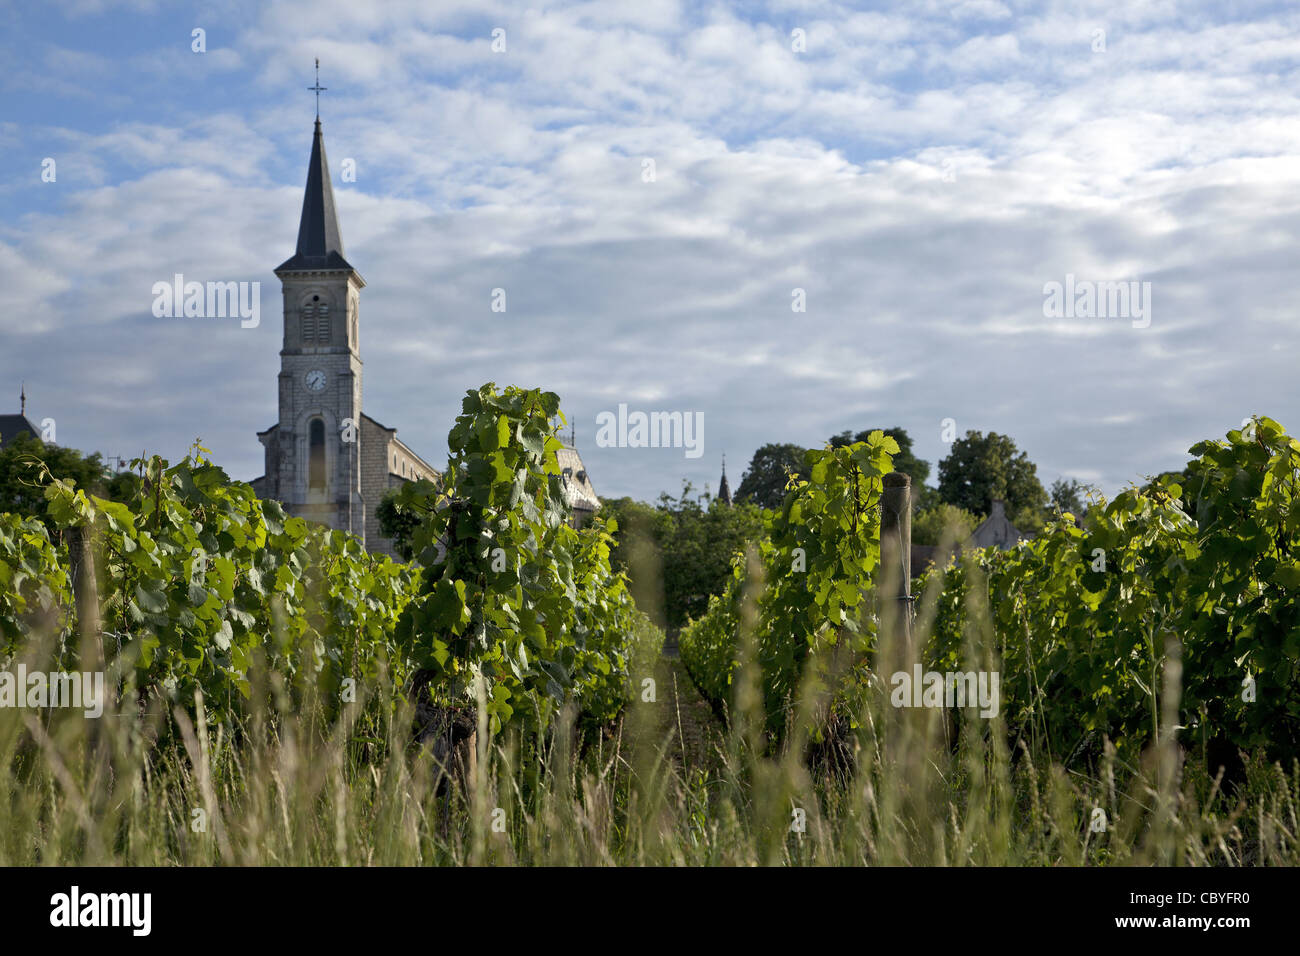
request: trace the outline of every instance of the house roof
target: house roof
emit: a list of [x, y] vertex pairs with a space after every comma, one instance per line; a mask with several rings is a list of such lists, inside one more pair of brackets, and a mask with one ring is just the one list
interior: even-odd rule
[[565, 446], [557, 450], [556, 454], [564, 485], [566, 501], [576, 510], [594, 511], [600, 508], [600, 501], [595, 491], [581, 458], [576, 448]]
[[2, 447], [18, 435], [22, 433], [27, 433], [34, 437], [39, 437], [40, 433], [37, 429], [24, 414], [2, 414], [0, 418], [0, 447]]
[[972, 532], [971, 541], [974, 547], [986, 547], [992, 545], [1004, 550], [1012, 547], [1025, 537], [1007, 518], [1003, 501], [994, 500], [988, 517]]

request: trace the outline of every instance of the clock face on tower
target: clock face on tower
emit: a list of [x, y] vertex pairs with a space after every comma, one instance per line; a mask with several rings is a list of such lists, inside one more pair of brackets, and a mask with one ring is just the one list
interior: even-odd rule
[[314, 369], [307, 372], [304, 379], [305, 387], [312, 392], [319, 392], [325, 387], [326, 381], [326, 375], [324, 371], [318, 369]]

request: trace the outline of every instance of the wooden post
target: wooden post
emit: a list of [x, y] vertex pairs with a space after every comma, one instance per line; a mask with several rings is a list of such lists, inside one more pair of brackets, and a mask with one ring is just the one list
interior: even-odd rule
[[910, 591], [911, 564], [910, 560], [911, 526], [910, 475], [893, 471], [884, 477], [881, 504], [881, 582], [891, 582], [894, 575], [898, 575], [896, 599], [897, 603], [895, 625], [899, 649], [904, 650], [910, 659], [912, 648], [911, 632], [912, 612], [912, 599]]
[[85, 669], [91, 664], [95, 670], [104, 671], [106, 663], [102, 639], [102, 631], [93, 544], [93, 530], [89, 527], [74, 527], [69, 530], [69, 547], [70, 567], [75, 598], [79, 641], [81, 654], [81, 666]]
[[[104, 673], [104, 693], [106, 698], [112, 693], [108, 681], [97, 581], [93, 526], [87, 525], [69, 529], [68, 547], [70, 569], [76, 609], [79, 644], [79, 670]], [[88, 783], [91, 775], [103, 770], [110, 788], [113, 784], [114, 774], [107, 748], [101, 720], [87, 720], [85, 725], [88, 760], [86, 770]], [[110, 702], [106, 699], [98, 701], [100, 707], [107, 711]]]

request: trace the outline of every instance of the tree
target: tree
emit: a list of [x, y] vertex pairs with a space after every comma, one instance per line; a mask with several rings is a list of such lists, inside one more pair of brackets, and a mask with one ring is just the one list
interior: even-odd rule
[[648, 542], [657, 556], [659, 544], [669, 536], [672, 518], [667, 510], [649, 503], [635, 500], [629, 497], [601, 500], [600, 516], [614, 519], [618, 526], [615, 535], [616, 544], [611, 548], [610, 562], [612, 567], [633, 577], [633, 570], [645, 563], [645, 556], [633, 554], [641, 543]]
[[942, 505], [943, 502], [936, 488], [925, 484], [918, 484], [914, 482], [912, 486], [912, 501], [914, 514], [932, 510]]
[[950, 454], [939, 463], [939, 495], [944, 502], [963, 508], [980, 517], [988, 516], [994, 499], [1003, 500], [1008, 515], [1013, 522], [1039, 525], [1049, 496], [1037, 477], [1036, 467], [1009, 437], [991, 431], [988, 435], [972, 430], [954, 442]]
[[947, 540], [951, 540], [960, 546], [971, 536], [979, 523], [979, 519], [968, 510], [947, 503], [940, 503], [936, 506], [916, 513], [912, 522], [912, 543], [919, 545], [936, 546]]
[[601, 515], [614, 517], [618, 524], [616, 547], [611, 550], [611, 567], [628, 575], [632, 592], [642, 611], [669, 627], [679, 627], [704, 613], [711, 595], [721, 593], [732, 576], [731, 559], [748, 542], [762, 536], [762, 513], [758, 506], [744, 501], [730, 507], [715, 499], [693, 495], [690, 483], [684, 483], [681, 496], [676, 500], [663, 493], [656, 506], [626, 498], [602, 502]]
[[[903, 427], [896, 427], [881, 429], [886, 436], [894, 438], [899, 446], [899, 453], [893, 457], [893, 467], [895, 471], [911, 476], [914, 495], [918, 493], [930, 474], [930, 466], [928, 462], [915, 456], [912, 451], [913, 441]], [[866, 442], [873, 429], [865, 429], [853, 435], [847, 430], [829, 438], [829, 444], [833, 447], [842, 447], [858, 442]]]
[[1068, 512], [1081, 519], [1087, 511], [1086, 495], [1089, 490], [1088, 486], [1074, 479], [1058, 479], [1052, 483], [1050, 491], [1051, 504], [1062, 513]]
[[[46, 443], [39, 438], [22, 432], [0, 450], [0, 511], [39, 518], [53, 531], [54, 526], [48, 515], [41, 475], [40, 463], [44, 464], [53, 478], [74, 480], [76, 488], [107, 497], [109, 477], [99, 452], [86, 456], [74, 449]], [[118, 479], [113, 483], [120, 488], [124, 479]]]
[[748, 468], [743, 475], [735, 496], [737, 501], [747, 501], [760, 507], [772, 509], [779, 507], [784, 498], [787, 483], [791, 474], [807, 479], [804, 464], [805, 449], [793, 444], [766, 444], [755, 451]]

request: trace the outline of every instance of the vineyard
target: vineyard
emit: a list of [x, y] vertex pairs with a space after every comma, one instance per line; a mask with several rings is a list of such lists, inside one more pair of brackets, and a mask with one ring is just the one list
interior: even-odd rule
[[[969, 551], [951, 568], [931, 568], [920, 582], [920, 631], [930, 637], [920, 659], [937, 672], [960, 669], [970, 651], [1000, 660], [1006, 716], [1015, 736], [1056, 762], [1086, 764], [1101, 753], [1104, 739], [1130, 758], [1159, 736], [1163, 677], [1175, 661], [1180, 673], [1178, 739], [1207, 753], [1257, 752], [1288, 764], [1300, 758], [1300, 500], [1296, 500], [1300, 444], [1266, 417], [1220, 440], [1195, 445], [1183, 485], [1168, 476], [1091, 508], [1083, 522], [1065, 513], [1036, 538], [1009, 551]], [[763, 693], [781, 725], [804, 660], [819, 647], [847, 643], [861, 649], [855, 663], [866, 664], [881, 607], [863, 600], [879, 557], [877, 516], [889, 439], [872, 435], [884, 444], [809, 453], [812, 479], [790, 490], [782, 510], [771, 515], [760, 553], [766, 586], [756, 603]], [[680, 637], [684, 661], [705, 695], [725, 705], [737, 657], [738, 609], [747, 579], [739, 562], [734, 584]], [[841, 693], [849, 693], [871, 673], [860, 669], [842, 679]]]
[[[1297, 863], [1300, 808], [1300, 444], [1267, 417], [1196, 447], [1181, 477], [1166, 476], [1058, 520], [1013, 550], [968, 550], [915, 581], [916, 603], [898, 601], [897, 549], [882, 548], [881, 498], [899, 446], [888, 436], [807, 452], [807, 481], [792, 478], [781, 507], [765, 512], [763, 533], [732, 560], [733, 577], [679, 633], [680, 661], [663, 655], [660, 608], [636, 605], [627, 575], [610, 569], [617, 523], [571, 524], [556, 454], [563, 417], [554, 393], [489, 385], [468, 394], [448, 438], [450, 456], [442, 481], [406, 484], [395, 509], [413, 528], [411, 565], [369, 554], [354, 537], [300, 520], [227, 478], [199, 446], [180, 464], [142, 458], [130, 501], [105, 500], [32, 465], [48, 506], [47, 519], [0, 514], [0, 671], [105, 672], [108, 690], [100, 719], [0, 691], [1, 861], [8, 863], [679, 863], [1234, 864]], [[999, 675], [999, 707], [900, 707], [890, 683], [914, 669]], [[466, 731], [429, 747], [429, 722]]]

